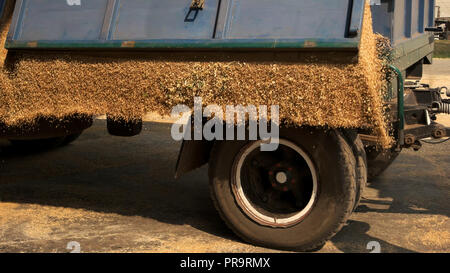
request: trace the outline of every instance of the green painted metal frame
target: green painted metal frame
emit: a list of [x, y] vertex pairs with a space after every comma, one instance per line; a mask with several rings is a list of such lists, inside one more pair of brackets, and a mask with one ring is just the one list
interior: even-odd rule
[[263, 39], [259, 40], [235, 39], [227, 39], [213, 40], [209, 40], [151, 40], [147, 41], [143, 40], [137, 41], [105, 41], [101, 43], [97, 41], [22, 41], [7, 41], [5, 47], [8, 49], [116, 49], [120, 48], [141, 49], [309, 49], [320, 48], [328, 49], [357, 50], [360, 42], [352, 42], [341, 40], [300, 39]]
[[393, 65], [389, 65], [389, 67], [397, 76], [397, 108], [398, 114], [397, 112], [398, 122], [398, 143], [397, 141], [398, 148], [401, 148], [404, 144], [404, 131], [405, 127], [404, 106], [404, 81], [402, 73], [397, 67]]
[[410, 40], [407, 40], [395, 46], [393, 50], [393, 64], [405, 74], [406, 69], [426, 57], [433, 53], [434, 49], [434, 38], [432, 34], [424, 34]]

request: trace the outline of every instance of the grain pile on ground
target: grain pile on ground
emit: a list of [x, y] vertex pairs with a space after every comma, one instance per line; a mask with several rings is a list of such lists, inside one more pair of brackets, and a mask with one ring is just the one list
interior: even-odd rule
[[152, 57], [126, 58], [85, 55], [20, 55], [11, 74], [1, 73], [0, 121], [9, 124], [16, 124], [33, 121], [37, 116], [46, 115], [61, 117], [75, 113], [94, 114], [107, 113], [111, 115], [127, 119], [139, 118], [147, 112], [169, 113], [176, 104], [193, 105], [193, 96], [201, 96], [205, 105], [280, 105], [280, 118], [292, 124], [301, 125], [340, 127], [357, 127], [372, 128], [385, 146], [389, 141], [383, 118], [382, 97], [381, 93], [383, 81], [382, 64], [377, 56], [376, 39], [373, 33], [370, 9], [367, 5], [365, 16], [359, 59], [350, 63], [339, 61], [339, 54], [313, 55], [293, 61], [269, 61], [239, 59], [223, 56], [217, 60], [212, 60], [205, 57], [197, 57], [193, 60], [177, 57], [170, 58]]

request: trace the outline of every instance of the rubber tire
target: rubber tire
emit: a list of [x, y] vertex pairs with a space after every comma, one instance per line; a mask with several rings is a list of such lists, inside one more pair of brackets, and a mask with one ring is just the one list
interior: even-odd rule
[[351, 147], [356, 160], [356, 169], [355, 167], [356, 175], [355, 173], [356, 179], [356, 193], [354, 209], [353, 210], [355, 211], [359, 205], [364, 191], [366, 187], [368, 178], [368, 165], [366, 152], [363, 143], [358, 134], [356, 130], [341, 130], [346, 139], [348, 143]]
[[368, 166], [368, 179], [370, 182], [377, 177], [383, 173], [394, 161], [400, 154], [400, 152], [395, 150], [395, 148], [388, 149], [384, 150], [378, 149], [374, 146], [369, 146], [365, 148], [367, 156]]
[[340, 132], [336, 130], [327, 130], [303, 127], [294, 129], [280, 129], [280, 137], [294, 142], [310, 155], [316, 167], [318, 175], [318, 195], [313, 209], [303, 221], [291, 227], [285, 228], [275, 228], [260, 225], [249, 218], [242, 211], [236, 202], [231, 187], [232, 167], [236, 156], [245, 145], [249, 143], [245, 141], [224, 141], [216, 142], [212, 150], [209, 168], [209, 175], [211, 196], [215, 206], [225, 223], [242, 239], [254, 245], [276, 249], [302, 251], [314, 251], [320, 248], [342, 228], [351, 214], [355, 203], [356, 190], [355, 167], [355, 160], [352, 150]]

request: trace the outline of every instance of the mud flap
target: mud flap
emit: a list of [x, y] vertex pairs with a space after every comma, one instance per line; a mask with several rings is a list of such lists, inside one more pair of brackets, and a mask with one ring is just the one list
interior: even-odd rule
[[213, 141], [209, 141], [203, 140], [199, 141], [193, 140], [184, 140], [181, 147], [177, 162], [175, 174], [175, 178], [178, 178], [187, 173], [191, 171], [201, 167], [209, 162], [210, 154], [212, 148], [214, 143]]

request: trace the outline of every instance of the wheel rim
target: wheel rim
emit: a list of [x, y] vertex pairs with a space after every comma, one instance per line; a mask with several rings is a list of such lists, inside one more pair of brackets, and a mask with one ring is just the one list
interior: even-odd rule
[[239, 153], [234, 162], [232, 172], [232, 191], [236, 201], [243, 212], [254, 221], [262, 225], [280, 228], [290, 227], [303, 221], [313, 208], [317, 197], [318, 182], [316, 169], [310, 157], [302, 148], [290, 141], [280, 138], [280, 145], [276, 152], [260, 152], [260, 146], [264, 141], [255, 141], [245, 146]]

